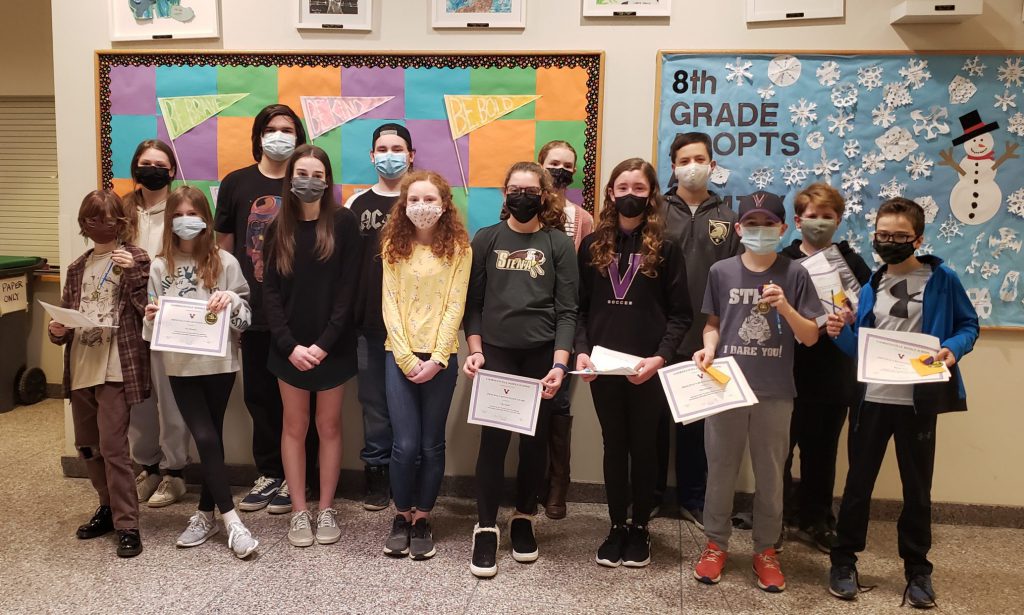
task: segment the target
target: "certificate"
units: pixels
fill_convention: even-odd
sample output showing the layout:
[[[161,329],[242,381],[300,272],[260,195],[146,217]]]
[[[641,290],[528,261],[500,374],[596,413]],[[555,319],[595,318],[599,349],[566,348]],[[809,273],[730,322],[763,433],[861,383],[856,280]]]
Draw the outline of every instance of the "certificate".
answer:
[[[156,315],[150,349],[159,351],[212,356],[225,357],[228,349],[229,317],[228,309],[216,314],[207,310],[207,300],[199,300],[170,297],[160,297],[159,302],[159,310]]]
[[[468,423],[498,428],[531,436],[535,433],[543,389],[540,380],[481,369],[477,371],[473,380],[469,412]]]
[[[60,323],[67,329],[84,328],[117,328],[117,325],[111,325],[101,324],[91,319],[83,313],[74,310],[53,305],[37,300],[40,305],[44,308],[54,321]]]
[[[675,421],[679,423],[687,424],[734,408],[752,405],[758,403],[758,399],[751,389],[733,356],[714,360],[712,366],[730,378],[726,383],[722,384],[710,375],[699,369],[693,361],[676,364],[659,369],[658,374]]]
[[[921,333],[902,332],[869,328],[860,328],[858,336],[858,381],[866,383],[887,384],[915,384],[925,382],[943,382],[949,380],[950,375],[948,369],[943,366],[942,372],[922,376],[912,363],[922,355],[934,356],[940,349],[941,344],[939,338]]]
[[[594,369],[572,371],[571,374],[616,375],[637,375],[635,368],[644,358],[615,351],[598,345],[593,347],[589,358]]]

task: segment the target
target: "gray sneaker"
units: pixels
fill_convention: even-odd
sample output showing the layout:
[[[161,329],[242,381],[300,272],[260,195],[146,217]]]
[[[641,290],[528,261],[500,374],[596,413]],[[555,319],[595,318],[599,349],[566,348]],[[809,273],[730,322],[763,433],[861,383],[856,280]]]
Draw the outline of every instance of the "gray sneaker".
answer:
[[[341,538],[341,531],[337,524],[336,518],[338,511],[332,508],[321,510],[317,517],[316,540],[319,544],[324,545],[336,543]]]
[[[425,560],[434,556],[436,551],[429,522],[426,518],[421,518],[412,525],[409,552],[411,559],[416,560]]]
[[[259,543],[251,534],[251,532],[242,524],[238,522],[234,522],[230,524],[228,531],[228,545],[234,553],[240,559],[244,559],[256,551]]]
[[[399,557],[409,554],[411,525],[407,519],[402,515],[398,514],[394,518],[391,531],[386,541],[384,549],[384,553],[390,556]]]
[[[288,540],[293,546],[300,547],[307,547],[312,546],[315,540],[312,528],[312,517],[308,510],[304,510],[293,515],[290,521],[290,528],[288,534]]]
[[[194,547],[202,544],[220,530],[213,520],[213,513],[211,512],[209,517],[201,511],[197,511],[189,518],[189,523],[187,527],[177,540],[176,545],[183,548]]]

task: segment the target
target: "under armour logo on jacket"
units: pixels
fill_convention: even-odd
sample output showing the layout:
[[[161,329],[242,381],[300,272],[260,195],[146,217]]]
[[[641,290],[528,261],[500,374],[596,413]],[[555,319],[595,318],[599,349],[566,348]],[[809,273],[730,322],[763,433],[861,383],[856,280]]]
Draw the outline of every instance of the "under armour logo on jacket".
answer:
[[[909,306],[911,302],[918,303],[922,303],[922,299],[915,299],[923,292],[921,291],[910,293],[908,287],[908,281],[904,279],[894,285],[889,290],[889,294],[897,301],[890,307],[889,315],[895,317],[905,319],[909,318]]]

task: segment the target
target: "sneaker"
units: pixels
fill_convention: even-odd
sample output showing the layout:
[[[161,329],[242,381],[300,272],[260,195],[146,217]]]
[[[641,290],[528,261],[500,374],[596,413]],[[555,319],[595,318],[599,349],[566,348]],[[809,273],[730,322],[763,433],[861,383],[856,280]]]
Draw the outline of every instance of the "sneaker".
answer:
[[[481,527],[477,524],[474,528],[472,557],[470,567],[471,574],[479,578],[490,578],[496,575],[497,571],[496,557],[498,544],[500,537],[500,530],[496,527]]]
[[[846,565],[834,565],[830,568],[829,577],[829,592],[834,596],[843,600],[851,601],[855,599],[859,592],[859,584],[858,575],[855,567]]]
[[[242,511],[249,512],[261,510],[267,506],[282,487],[284,480],[279,478],[271,478],[264,476],[260,476],[255,482],[253,486],[248,493],[238,504],[238,509]]]
[[[183,478],[169,475],[165,475],[162,479],[153,495],[148,499],[147,506],[153,508],[158,508],[170,505],[181,499],[186,494],[186,486]]]
[[[785,581],[775,549],[769,548],[764,551],[754,555],[753,564],[753,569],[755,573],[758,587],[766,592],[777,593],[782,592],[785,588]]]
[[[607,537],[597,551],[596,561],[599,565],[612,568],[617,567],[622,563],[622,557],[628,536],[628,530],[626,526],[622,525],[613,525]]]
[[[512,555],[514,560],[521,563],[528,563],[537,560],[539,556],[538,548],[533,529],[533,519],[529,517],[515,517],[511,520],[509,532],[512,549]]]
[[[637,568],[649,565],[651,560],[650,553],[650,537],[646,526],[633,525],[629,528],[627,541],[623,553],[622,560],[622,564],[627,567]]]
[[[715,543],[709,541],[698,562],[694,570],[694,576],[698,581],[708,584],[717,584],[720,580],[721,576],[727,557],[727,553],[719,548]]]
[[[252,535],[250,531],[242,524],[238,522],[232,522],[228,529],[228,546],[239,559],[245,559],[256,551],[259,543]]]
[[[703,509],[688,509],[681,507],[680,510],[680,514],[683,519],[692,523],[700,530],[704,530],[703,519]]]
[[[116,551],[117,556],[123,558],[131,558],[140,554],[143,549],[140,534],[138,529],[127,529],[123,530],[117,530],[118,540],[118,545]]]
[[[271,499],[267,509],[269,514],[287,514],[292,512],[292,501],[290,495],[289,487],[287,481],[281,481],[280,487]]]
[[[388,507],[390,502],[390,491],[389,470],[388,466],[366,466],[365,470],[366,490],[363,505],[364,509],[370,511],[375,511],[382,510]]]
[[[823,523],[809,528],[801,528],[796,535],[802,540],[813,546],[823,553],[829,554],[837,542],[837,536],[834,530]]]
[[[77,538],[83,540],[96,538],[106,534],[114,530],[112,515],[112,509],[108,506],[99,506],[89,521],[78,528],[76,532]]]
[[[300,547],[311,547],[315,540],[312,528],[312,518],[309,512],[305,510],[293,515],[290,521],[290,528],[288,534],[288,540],[293,546]]]
[[[218,526],[214,523],[213,512],[207,513],[198,510],[190,517],[188,526],[176,541],[176,546],[184,548],[193,547],[203,544],[207,540],[219,531]]]
[[[336,520],[338,511],[332,508],[328,508],[320,511],[317,517],[316,540],[320,545],[334,544],[341,538],[341,532]]]
[[[144,470],[135,477],[138,502],[143,503],[147,502],[153,495],[161,481],[160,474],[150,474],[148,471]]]
[[[384,553],[389,556],[400,557],[409,554],[411,524],[403,515],[397,514],[394,518],[391,531],[386,541],[384,549]]]
[[[434,556],[436,551],[429,522],[426,518],[421,518],[412,525],[409,553],[412,560],[425,560]]]
[[[935,598],[935,592],[933,588],[930,574],[918,574],[910,578],[904,593],[903,603],[901,605],[908,603],[914,608],[925,609],[936,607]]]

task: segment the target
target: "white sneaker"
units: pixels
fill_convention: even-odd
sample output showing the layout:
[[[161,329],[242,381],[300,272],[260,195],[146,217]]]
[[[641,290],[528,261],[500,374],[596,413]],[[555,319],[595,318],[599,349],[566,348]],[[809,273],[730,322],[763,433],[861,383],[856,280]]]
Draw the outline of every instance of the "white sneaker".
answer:
[[[253,553],[259,545],[258,541],[252,536],[250,531],[242,524],[238,522],[234,522],[229,525],[228,545],[239,559],[244,559]]]
[[[178,501],[185,495],[186,491],[185,481],[182,478],[165,475],[158,486],[156,490],[149,499],[147,505],[153,508],[165,507]]]
[[[177,540],[176,545],[184,548],[197,546],[202,544],[219,531],[218,527],[213,521],[213,513],[207,514],[201,511],[197,511],[189,518],[189,525]]]
[[[143,503],[147,502],[156,490],[161,481],[160,474],[151,474],[144,469],[135,479],[137,492],[138,502]]]
[[[312,529],[312,519],[309,511],[305,510],[293,515],[290,522],[290,528],[287,537],[291,545],[298,547],[310,547],[315,541]]]
[[[336,520],[337,510],[331,508],[321,510],[317,517],[316,540],[319,544],[323,545],[336,543],[341,538],[341,533]]]

